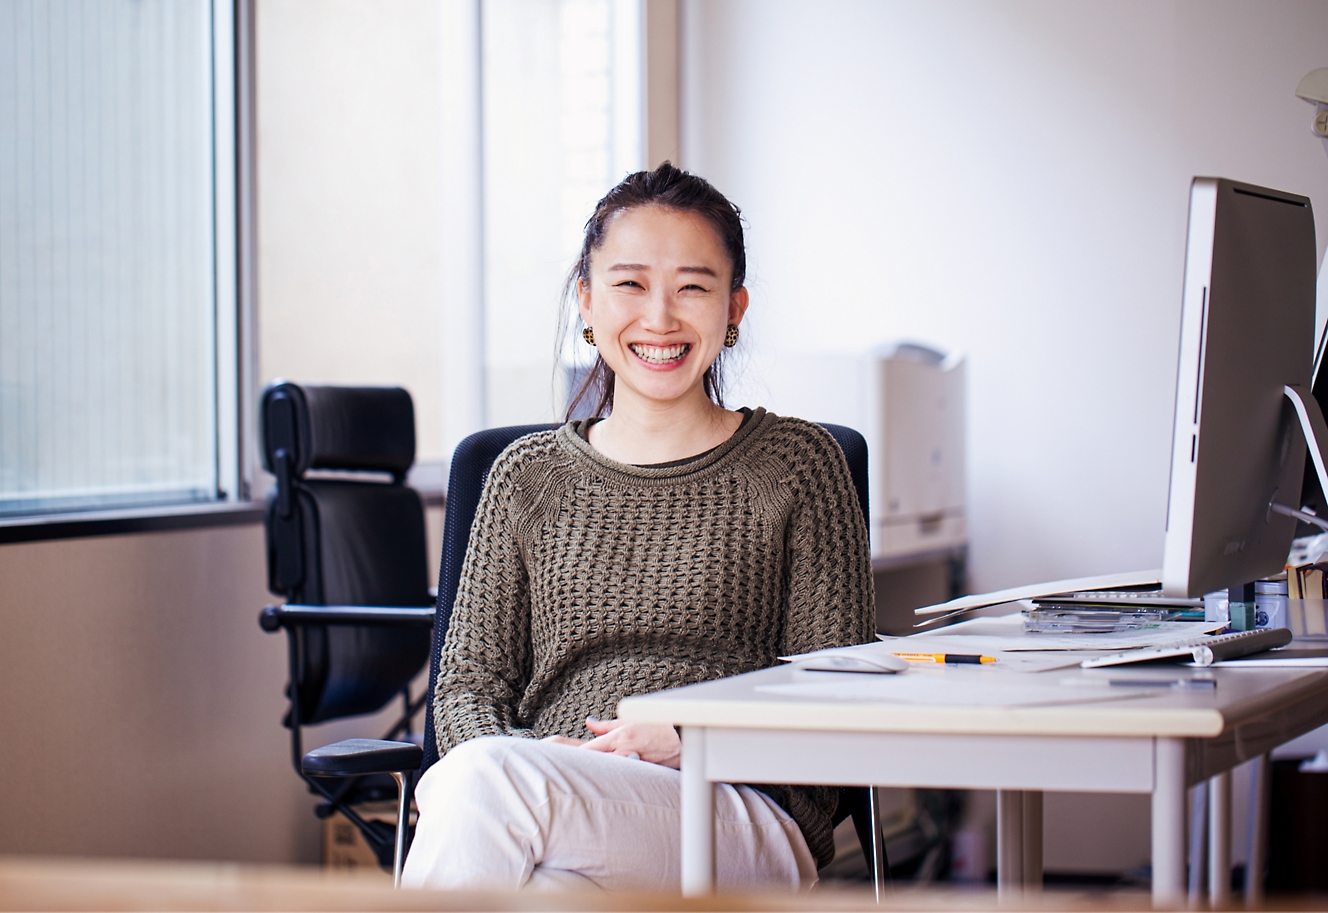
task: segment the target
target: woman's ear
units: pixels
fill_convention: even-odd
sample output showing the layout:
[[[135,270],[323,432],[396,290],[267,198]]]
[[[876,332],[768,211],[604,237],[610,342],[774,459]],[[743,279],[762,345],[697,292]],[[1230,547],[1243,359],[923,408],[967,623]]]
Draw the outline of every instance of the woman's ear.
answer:
[[[728,312],[728,324],[735,326],[739,325],[747,309],[749,302],[748,290],[743,286],[731,293]]]
[[[578,278],[576,284],[576,292],[578,299],[578,308],[582,321],[589,327],[593,327],[593,323],[591,305],[590,284],[585,278]]]

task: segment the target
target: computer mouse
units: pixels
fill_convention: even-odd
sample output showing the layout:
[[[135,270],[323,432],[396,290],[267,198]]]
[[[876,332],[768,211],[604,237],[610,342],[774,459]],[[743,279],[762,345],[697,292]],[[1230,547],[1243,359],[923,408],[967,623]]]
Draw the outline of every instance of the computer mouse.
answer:
[[[904,671],[908,668],[908,661],[891,654],[880,654],[871,656],[842,654],[837,653],[813,657],[801,661],[796,664],[796,668],[812,671],[825,671],[888,674]]]

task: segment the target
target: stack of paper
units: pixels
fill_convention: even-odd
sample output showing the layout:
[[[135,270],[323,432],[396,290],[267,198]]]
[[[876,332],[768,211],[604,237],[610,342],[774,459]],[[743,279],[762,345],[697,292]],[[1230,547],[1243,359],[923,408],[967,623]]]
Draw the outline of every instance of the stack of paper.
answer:
[[[937,630],[901,638],[881,636],[877,643],[780,658],[791,662],[817,655],[860,652],[869,656],[874,652],[898,654],[961,654],[993,657],[997,662],[981,667],[998,671],[1037,672],[1076,666],[1084,659],[1099,655],[1144,647],[1165,645],[1223,628],[1223,623],[1161,621],[1149,627],[1120,633],[1086,634],[1027,634],[1020,613],[1005,616],[972,619]]]

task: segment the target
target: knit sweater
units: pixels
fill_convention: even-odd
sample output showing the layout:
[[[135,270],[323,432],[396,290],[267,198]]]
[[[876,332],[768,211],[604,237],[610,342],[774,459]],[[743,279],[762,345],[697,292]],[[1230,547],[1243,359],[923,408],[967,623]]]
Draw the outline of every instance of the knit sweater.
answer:
[[[770,667],[778,656],[870,641],[874,631],[874,599],[867,531],[843,454],[828,433],[818,425],[757,410],[725,444],[682,466],[640,467],[621,464],[599,453],[580,436],[576,422],[518,439],[496,459],[478,505],[441,661],[433,712],[440,753],[476,736],[587,737],[585,718],[612,719],[622,698]],[[838,797],[834,788],[759,785],[796,820],[819,866],[834,855],[831,820]]]

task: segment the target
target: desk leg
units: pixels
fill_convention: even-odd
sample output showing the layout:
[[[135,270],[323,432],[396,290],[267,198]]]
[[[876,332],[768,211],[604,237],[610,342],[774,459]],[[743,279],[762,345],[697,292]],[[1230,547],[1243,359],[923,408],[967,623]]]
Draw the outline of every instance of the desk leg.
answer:
[[[1156,738],[1155,742],[1154,787],[1152,795],[1152,899],[1155,906],[1180,907],[1185,901],[1185,741],[1177,738]]]
[[[1228,907],[1231,901],[1230,879],[1231,873],[1231,772],[1223,772],[1210,778],[1208,782],[1210,824],[1208,834],[1208,854],[1209,900],[1212,908]]]
[[[1024,874],[1024,792],[1016,790],[997,790],[997,862],[998,894],[1002,899],[1018,895],[1023,890]]]
[[[1252,765],[1249,840],[1245,881],[1245,906],[1250,909],[1258,908],[1263,898],[1263,883],[1266,860],[1271,774],[1271,755],[1265,754],[1254,759]]]
[[[1187,888],[1188,904],[1191,909],[1197,909],[1202,902],[1206,869],[1205,841],[1207,832],[1208,786],[1206,782],[1192,787],[1188,794],[1190,802],[1187,864],[1188,870]]]
[[[1022,881],[1025,892],[1041,893],[1043,884],[1043,793],[1039,791],[1023,791],[1023,828]]]
[[[696,727],[683,727],[681,761],[681,885],[683,895],[689,897],[705,896],[713,893],[715,884],[714,836],[714,787],[706,778],[705,747],[706,729]]]

